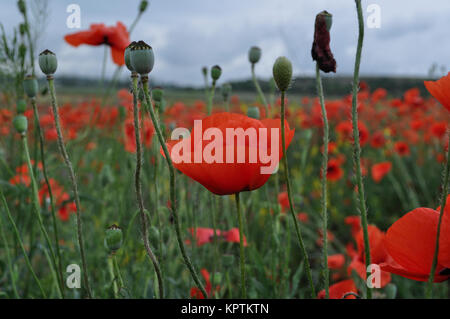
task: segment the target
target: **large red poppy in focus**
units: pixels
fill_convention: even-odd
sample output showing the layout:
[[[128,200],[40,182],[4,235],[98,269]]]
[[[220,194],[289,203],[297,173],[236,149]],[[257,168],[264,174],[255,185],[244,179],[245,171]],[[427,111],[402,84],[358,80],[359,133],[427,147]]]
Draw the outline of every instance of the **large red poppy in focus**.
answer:
[[[450,110],[450,72],[445,76],[436,81],[424,81],[424,84],[427,89],[449,112]]]
[[[435,249],[437,229],[440,208],[437,210],[421,207],[414,210],[406,214],[394,223],[388,230],[386,236],[386,247],[393,260],[381,266],[383,270],[408,278],[419,281],[428,281]],[[450,274],[448,270],[450,267],[450,195],[448,195],[441,227],[440,238],[440,244],[438,258],[438,263],[434,279],[434,282],[441,282],[450,278]]]
[[[266,163],[262,162],[259,154],[272,154],[271,149],[276,147],[278,142],[278,154],[274,154],[276,167],[282,156],[281,131],[281,119],[271,119],[257,120],[240,114],[230,113],[218,113],[197,121],[191,133],[186,139],[186,144],[190,145],[188,155],[181,151],[175,151],[176,144],[182,140],[172,140],[167,143],[170,155],[175,167],[183,173],[201,184],[211,192],[218,195],[225,195],[254,190],[264,185],[271,175],[261,173],[261,168],[270,166],[270,162]],[[206,130],[212,128],[223,138],[212,154],[216,155],[222,153],[222,162],[215,161],[207,163],[203,155],[206,149],[211,151],[211,143],[217,139],[213,137],[209,140],[202,139]],[[253,128],[256,132],[256,141],[252,141],[247,135],[244,140],[234,137],[234,147],[228,139],[226,129],[241,129],[245,131]],[[294,130],[290,130],[287,120],[285,124],[286,147],[288,147],[294,135]],[[278,139],[272,140],[271,135],[272,129],[278,129]],[[267,129],[267,140],[261,137],[260,131],[263,127]],[[200,163],[195,162],[195,152],[202,154],[202,158]],[[231,164],[225,156],[229,152],[234,155],[234,160]],[[258,155],[255,162],[250,161],[250,152]],[[239,156],[245,156],[244,162],[238,162]],[[191,159],[186,161],[181,158]]]
[[[103,24],[91,24],[90,29],[85,31],[82,31],[67,35],[63,38],[71,45],[77,47],[82,44],[97,46],[104,44],[111,46],[111,53],[114,63],[118,65],[124,65],[124,53],[125,49],[130,43],[128,31],[123,23],[117,22],[116,26],[110,26],[108,27]]]

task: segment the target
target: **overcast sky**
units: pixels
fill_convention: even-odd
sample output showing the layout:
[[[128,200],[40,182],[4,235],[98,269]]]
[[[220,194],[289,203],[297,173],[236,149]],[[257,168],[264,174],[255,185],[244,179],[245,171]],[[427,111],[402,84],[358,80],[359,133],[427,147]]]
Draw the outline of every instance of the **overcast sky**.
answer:
[[[310,53],[315,15],[325,9],[333,14],[332,40],[331,47],[338,64],[337,74],[347,75],[352,72],[357,39],[357,20],[354,0],[154,0],[150,0],[150,5],[132,35],[132,40],[144,40],[154,48],[156,61],[152,75],[156,80],[168,83],[195,85],[202,84],[201,66],[219,64],[223,70],[221,81],[248,78],[250,73],[247,53],[249,46],[256,45],[262,49],[262,58],[255,69],[259,77],[269,78],[274,60],[283,54],[292,60],[295,75],[312,75],[314,71]],[[364,17],[368,17],[367,7],[371,4],[378,4],[381,10],[381,25],[380,29],[366,27],[361,73],[365,75],[388,75],[425,76],[433,62],[445,66],[446,70],[450,70],[450,0],[363,0]],[[88,28],[91,23],[104,23],[110,26],[120,20],[128,27],[134,19],[140,0],[49,0],[48,22],[38,46],[39,51],[47,48],[57,53],[59,65],[57,73],[66,75],[99,76],[102,69],[103,47],[81,46],[75,49],[64,42],[63,35],[79,30],[66,27],[67,6],[73,2],[81,6],[81,30]],[[21,20],[14,0],[1,0],[0,5],[0,20],[9,34]],[[108,54],[109,62],[106,74],[112,74],[115,69]]]

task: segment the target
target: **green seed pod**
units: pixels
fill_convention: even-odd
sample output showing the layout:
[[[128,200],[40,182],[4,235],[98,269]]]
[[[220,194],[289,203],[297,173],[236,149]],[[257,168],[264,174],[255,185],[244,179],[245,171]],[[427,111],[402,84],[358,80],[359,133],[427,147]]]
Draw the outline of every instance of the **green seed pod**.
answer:
[[[211,68],[211,76],[213,80],[213,81],[217,81],[220,77],[222,72],[221,67],[217,65],[216,65]]]
[[[208,68],[205,66],[203,66],[202,69],[202,74],[206,77],[208,73]]]
[[[20,114],[24,113],[26,109],[26,101],[22,99],[21,99],[17,101],[16,106],[17,113]]]
[[[292,76],[292,65],[290,61],[285,57],[278,57],[273,66],[273,77],[279,90],[283,92],[287,90],[291,82]]]
[[[119,248],[120,250],[123,240],[123,236],[122,229],[116,225],[114,223],[113,225],[109,227],[106,231],[105,238],[105,246],[109,251],[111,253],[115,253]]]
[[[18,133],[22,134],[26,133],[28,127],[28,123],[27,118],[23,115],[17,115],[13,120],[13,125],[15,129],[16,129]]]
[[[160,235],[159,231],[155,226],[151,226],[149,229],[149,240],[155,242],[159,241]]]
[[[258,119],[260,119],[260,112],[258,107],[256,106],[249,106],[247,110],[247,116],[251,118]]]
[[[33,76],[31,75],[27,75],[24,80],[23,83],[24,90],[28,97],[32,98],[36,96],[39,89],[37,79]]]
[[[162,88],[154,88],[152,91],[152,97],[155,102],[160,102],[162,101],[164,92]]]
[[[221,91],[224,101],[227,101],[232,91],[232,87],[230,83],[226,83],[222,85],[221,90]]]
[[[318,14],[318,16],[322,16],[325,20],[326,25],[328,33],[330,31],[332,24],[332,14],[331,14],[325,10]]]
[[[57,68],[57,59],[55,54],[49,50],[45,50],[39,54],[39,65],[41,69],[42,72],[47,75],[53,75],[55,72]]]
[[[127,47],[124,52],[124,58],[126,66],[127,67],[129,71],[133,72],[134,70],[131,64],[131,50],[136,44],[135,40],[134,42],[133,40]]]
[[[146,0],[142,0],[139,7],[139,12],[141,13],[145,12],[148,6],[148,1]]]
[[[262,52],[260,48],[256,46],[254,46],[250,48],[248,54],[248,58],[250,62],[250,63],[254,64],[258,62],[260,60]]]
[[[23,14],[27,13],[26,12],[26,8],[25,1],[23,0],[18,0],[17,4],[18,6],[19,11]]]
[[[143,41],[139,41],[132,47],[130,53],[130,57],[131,65],[135,72],[139,73],[141,75],[145,75],[149,74],[152,70],[154,65],[154,54],[151,46],[150,46]]]
[[[217,271],[214,275],[214,282],[212,282],[212,285],[215,286],[222,284],[222,281],[223,277],[222,273],[218,272]]]

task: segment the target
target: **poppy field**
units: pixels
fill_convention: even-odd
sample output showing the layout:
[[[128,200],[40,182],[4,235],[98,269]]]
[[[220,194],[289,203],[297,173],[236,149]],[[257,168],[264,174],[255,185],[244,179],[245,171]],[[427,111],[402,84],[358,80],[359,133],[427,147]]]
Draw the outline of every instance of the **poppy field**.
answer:
[[[325,10],[310,20],[314,23],[313,43],[306,45],[315,68],[315,95],[291,94],[292,82],[302,83],[291,61],[283,55],[274,60],[269,91],[259,83],[258,64],[264,57],[264,48],[248,45],[248,75],[252,84],[251,98],[243,98],[230,83],[224,82],[221,65],[206,66],[198,70],[206,85],[186,98],[174,98],[167,89],[153,85],[152,70],[158,63],[158,52],[147,39],[136,39],[133,35],[150,3],[138,0],[137,16],[132,25],[93,23],[88,28],[67,33],[63,39],[73,51],[85,46],[101,46],[116,70],[110,82],[102,77],[95,94],[62,93],[57,70],[66,63],[51,46],[38,52],[29,21],[29,1],[15,0],[22,19],[12,35],[2,30],[0,41],[0,231],[0,298],[129,299],[189,298],[310,299],[397,299],[450,298],[450,215],[449,172],[450,74],[424,81],[395,97],[389,89],[373,87],[359,77],[359,69],[364,60],[364,26],[361,0],[355,0],[354,12],[349,12],[358,23],[352,80],[346,94],[329,96],[321,77],[339,72],[339,63],[333,54],[333,15]],[[117,84],[120,73],[129,80],[125,88]]]

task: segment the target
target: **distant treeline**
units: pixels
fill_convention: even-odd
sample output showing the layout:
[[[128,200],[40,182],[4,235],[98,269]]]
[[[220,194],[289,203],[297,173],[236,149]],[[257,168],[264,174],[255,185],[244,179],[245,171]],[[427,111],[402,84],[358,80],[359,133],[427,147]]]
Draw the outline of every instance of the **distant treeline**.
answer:
[[[423,95],[427,94],[423,84],[424,78],[394,77],[361,77],[361,81],[365,82],[371,90],[378,88],[385,88],[391,96],[401,96],[407,90],[417,86]],[[328,96],[341,96],[351,93],[352,77],[349,76],[345,77],[324,77],[322,78],[325,91]],[[82,78],[66,77],[60,76],[55,79],[61,87],[65,89],[89,88],[93,90],[97,88],[100,84],[99,79]],[[295,78],[290,89],[291,93],[312,96],[316,94],[316,83],[314,78],[300,77],[302,78]],[[232,88],[233,92],[247,92],[255,90],[252,80],[243,80],[241,81],[231,81]],[[202,87],[180,86],[158,83],[151,83],[152,86],[160,86],[167,89],[185,91],[199,91],[204,89]],[[262,89],[266,92],[270,92],[270,83],[266,80],[259,80]],[[129,88],[129,83],[123,80],[116,83],[116,88]]]

